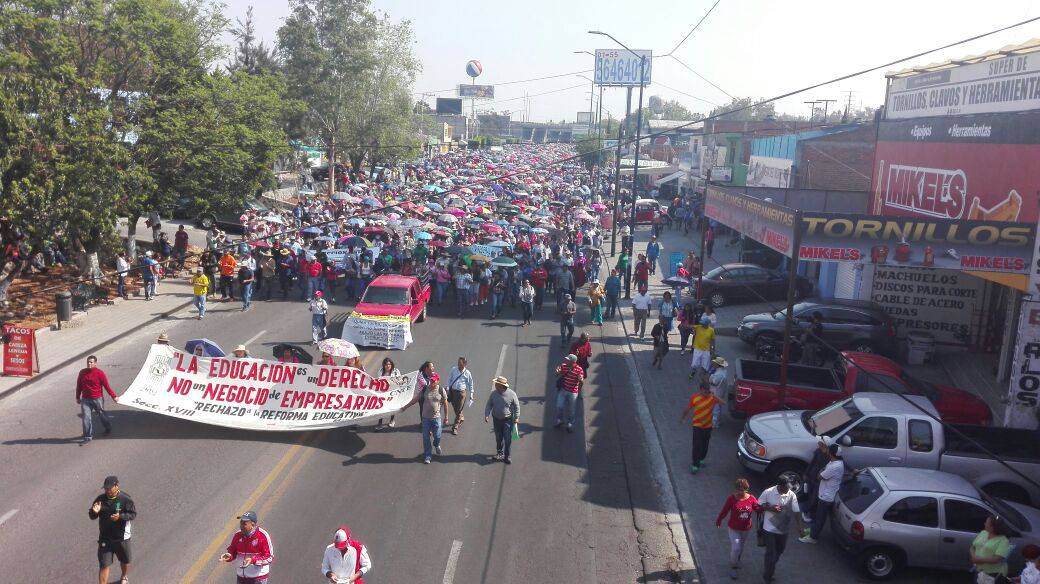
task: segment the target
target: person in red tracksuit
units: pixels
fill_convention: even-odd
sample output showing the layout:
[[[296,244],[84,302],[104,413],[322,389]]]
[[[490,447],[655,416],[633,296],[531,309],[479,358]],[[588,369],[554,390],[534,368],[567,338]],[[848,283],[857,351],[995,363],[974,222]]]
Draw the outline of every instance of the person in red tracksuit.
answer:
[[[258,517],[254,511],[249,511],[238,517],[240,521],[240,531],[235,533],[225,553],[220,556],[221,561],[230,563],[241,557],[240,563],[236,567],[237,584],[266,584],[268,581],[270,564],[274,561],[273,550],[273,543],[269,534],[263,529],[258,527]]]

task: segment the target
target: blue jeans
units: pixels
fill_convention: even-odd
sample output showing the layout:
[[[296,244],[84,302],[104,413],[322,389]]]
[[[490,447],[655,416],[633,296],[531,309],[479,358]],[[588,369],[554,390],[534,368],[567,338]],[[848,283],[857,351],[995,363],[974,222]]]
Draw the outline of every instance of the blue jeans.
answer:
[[[93,438],[93,431],[92,412],[97,413],[106,431],[110,431],[112,427],[111,421],[104,409],[103,398],[92,399],[86,398],[82,398],[80,403],[81,407],[83,435],[84,438]]]
[[[468,290],[462,290],[456,292],[457,310],[457,315],[460,316],[465,312],[466,308],[470,303],[470,299]]]
[[[326,315],[322,314],[312,314],[312,338],[315,343],[324,339],[326,334],[325,327],[326,329]]]
[[[444,296],[447,283],[434,281],[434,299],[437,306],[441,305],[443,301]]]
[[[522,322],[525,324],[530,324],[533,313],[533,303],[527,302],[521,302],[522,314]]]
[[[575,414],[575,407],[576,399],[578,394],[562,389],[557,391],[556,402],[556,423],[564,421],[569,425],[574,424]]]
[[[574,332],[574,325],[573,320],[569,319],[560,322],[560,331],[561,337],[565,340],[569,340],[573,336]]]
[[[613,319],[619,307],[618,304],[618,296],[608,294],[605,297],[606,308],[606,312],[605,317],[608,319]]]
[[[505,419],[493,418],[493,425],[496,441],[496,453],[503,454],[505,458],[509,458],[511,449],[512,431],[514,422],[512,418]]]
[[[124,298],[127,296],[126,287],[126,277],[123,273],[117,276],[117,295]]]
[[[432,448],[440,446],[442,433],[442,419],[438,417],[433,419],[422,418],[422,422],[421,426],[423,442],[423,448],[424,458],[432,458]]]
[[[490,296],[491,301],[490,312],[491,317],[495,317],[500,314],[502,305],[503,293],[492,293]]]
[[[205,316],[206,302],[206,294],[193,296],[193,304],[198,310],[199,316],[201,317]]]
[[[247,309],[251,306],[251,302],[253,290],[253,283],[249,282],[247,283],[242,283],[242,291],[241,289],[242,297],[243,309]]]
[[[156,281],[153,279],[149,280],[143,280],[144,287],[145,299],[150,298],[155,295],[155,291]]]

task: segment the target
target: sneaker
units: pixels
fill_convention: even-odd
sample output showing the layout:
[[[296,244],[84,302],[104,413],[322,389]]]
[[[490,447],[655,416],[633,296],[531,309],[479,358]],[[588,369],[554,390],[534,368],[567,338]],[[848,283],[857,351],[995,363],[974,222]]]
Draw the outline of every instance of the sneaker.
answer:
[[[498,461],[503,459],[504,457],[503,453],[496,453],[493,457],[494,460]]]
[[[431,459],[430,457],[426,457],[425,459],[424,457],[424,464],[431,464]]]
[[[817,540],[814,539],[810,536],[804,536],[799,538],[798,537],[798,541],[802,543],[811,544],[816,544]]]
[[[696,474],[698,472],[699,468],[697,465],[691,464],[690,467],[690,471],[692,474]]]
[[[505,464],[511,464],[511,460],[509,457],[505,457],[503,461],[504,461]]]
[[[731,568],[730,573],[729,575],[731,579],[736,580],[738,579],[739,575],[739,574],[736,568]]]
[[[573,431],[573,424],[569,423],[568,423],[566,427],[566,429],[568,433],[572,433]]]
[[[438,456],[442,455],[442,450],[441,446],[435,446],[435,452]]]
[[[395,427],[396,422],[394,421],[396,420],[390,420],[386,425],[386,427],[391,428]]]

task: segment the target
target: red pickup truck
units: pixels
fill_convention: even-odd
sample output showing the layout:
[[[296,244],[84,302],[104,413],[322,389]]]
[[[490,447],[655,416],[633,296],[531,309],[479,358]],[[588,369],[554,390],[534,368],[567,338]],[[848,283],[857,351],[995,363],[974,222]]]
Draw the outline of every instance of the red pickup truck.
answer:
[[[367,287],[359,303],[355,306],[354,311],[365,316],[408,316],[412,322],[421,322],[425,320],[427,305],[431,293],[429,284],[411,276],[391,275],[382,275],[375,278]]]
[[[740,418],[782,409],[817,410],[858,392],[895,392],[924,396],[933,403],[944,421],[957,424],[988,425],[992,424],[992,411],[981,398],[962,389],[934,384],[913,377],[892,360],[876,354],[855,352],[843,352],[833,368],[827,368],[790,364],[783,406],[780,405],[779,363],[744,359],[737,360],[736,381],[728,397],[728,405],[731,415]]]

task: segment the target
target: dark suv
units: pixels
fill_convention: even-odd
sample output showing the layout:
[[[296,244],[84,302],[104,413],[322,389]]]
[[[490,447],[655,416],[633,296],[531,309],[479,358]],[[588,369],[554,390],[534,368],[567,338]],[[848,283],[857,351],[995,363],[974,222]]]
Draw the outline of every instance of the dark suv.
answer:
[[[893,321],[880,305],[869,301],[836,299],[809,299],[795,304],[793,312],[796,324],[803,329],[808,327],[813,313],[818,311],[822,315],[824,340],[840,350],[878,353],[888,355],[895,349],[895,327]],[[752,346],[764,338],[782,339],[787,309],[776,312],[753,314],[743,317],[737,329],[738,337]]]

